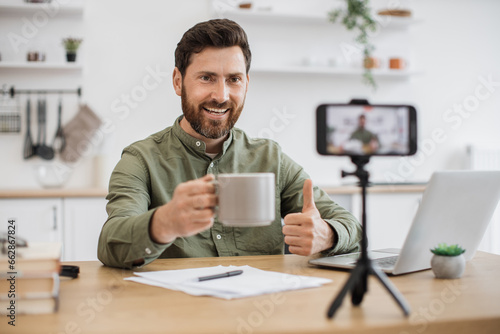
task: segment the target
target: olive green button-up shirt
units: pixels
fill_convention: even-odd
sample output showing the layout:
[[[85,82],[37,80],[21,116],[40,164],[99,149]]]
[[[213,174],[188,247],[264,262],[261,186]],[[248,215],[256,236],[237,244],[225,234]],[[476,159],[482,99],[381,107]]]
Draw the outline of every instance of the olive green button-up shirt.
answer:
[[[302,168],[282,152],[278,144],[271,140],[249,138],[242,130],[233,128],[223,146],[223,151],[212,160],[205,152],[205,143],[187,134],[180,126],[180,116],[174,125],[133,144],[124,149],[110,179],[107,209],[108,218],[101,231],[98,248],[98,257],[107,266],[130,268],[135,260],[144,259],[146,264],[157,258],[283,254],[284,248],[281,218],[290,213],[301,212],[303,200],[302,191],[304,181],[309,178]],[[271,172],[275,174],[275,195],[276,219],[271,225],[259,227],[226,227],[216,220],[211,228],[191,237],[180,237],[168,244],[158,244],[151,240],[149,233],[149,223],[156,208],[170,201],[177,185],[183,182],[199,178],[207,174],[232,173],[247,173],[252,172]],[[324,191],[314,186],[315,203],[323,219],[332,226],[339,238],[329,253],[344,253],[356,249],[361,237],[360,223],[350,213],[332,201]]]

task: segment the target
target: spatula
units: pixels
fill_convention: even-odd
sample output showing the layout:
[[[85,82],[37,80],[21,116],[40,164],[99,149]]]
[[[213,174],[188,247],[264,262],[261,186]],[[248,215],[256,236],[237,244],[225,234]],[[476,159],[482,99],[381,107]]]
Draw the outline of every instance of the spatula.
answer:
[[[27,159],[31,157],[35,154],[35,151],[32,138],[31,135],[31,100],[29,96],[28,95],[26,110],[26,118],[27,120],[26,124],[27,128],[26,131],[26,135],[24,145],[24,150],[23,155],[24,159]]]

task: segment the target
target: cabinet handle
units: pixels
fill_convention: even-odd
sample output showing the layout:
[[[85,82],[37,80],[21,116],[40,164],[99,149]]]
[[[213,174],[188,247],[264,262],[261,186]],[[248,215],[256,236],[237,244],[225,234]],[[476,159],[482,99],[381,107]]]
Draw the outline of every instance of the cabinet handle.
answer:
[[[58,227],[57,220],[57,207],[55,206],[53,206],[53,230],[56,231]]]

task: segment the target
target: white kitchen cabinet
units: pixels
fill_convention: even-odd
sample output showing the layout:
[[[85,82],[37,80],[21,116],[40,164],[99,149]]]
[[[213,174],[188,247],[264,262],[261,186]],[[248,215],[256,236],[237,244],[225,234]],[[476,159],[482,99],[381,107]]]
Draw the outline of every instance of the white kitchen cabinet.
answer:
[[[387,185],[376,185],[368,188],[367,199],[367,225],[368,249],[397,248],[401,248],[403,244],[421,200],[425,187],[424,185],[399,185],[395,186]],[[362,214],[362,204],[361,187],[346,186],[344,189],[340,188],[334,188],[326,189],[332,199],[349,211],[361,222]]]
[[[66,251],[64,255],[64,260],[71,261],[78,261],[97,260],[97,250],[98,238],[102,227],[107,218],[107,214],[105,208],[107,201],[103,198],[64,198],[64,240],[66,247]]]
[[[107,216],[105,209],[106,201],[103,197],[52,197],[50,198],[30,198],[0,199],[0,210],[1,232],[7,232],[8,219],[16,219],[16,236],[31,241],[55,241],[62,242],[62,261],[76,261],[97,260],[97,246],[99,234]]]
[[[59,198],[45,198],[41,199],[0,199],[0,223],[2,227],[1,232],[7,232],[8,219],[15,219],[16,223],[16,237],[23,238],[29,241],[63,241],[63,234],[62,211],[63,213],[62,200]]]
[[[351,212],[352,210],[352,196],[354,195],[348,194],[335,194],[333,195],[329,195],[331,199],[345,209]]]
[[[367,225],[368,249],[394,248],[401,248],[403,244],[421,200],[422,193],[369,193],[367,197]],[[353,199],[359,202],[355,205],[360,211],[361,205],[361,196],[359,194]],[[361,217],[361,212],[359,211],[356,217]]]

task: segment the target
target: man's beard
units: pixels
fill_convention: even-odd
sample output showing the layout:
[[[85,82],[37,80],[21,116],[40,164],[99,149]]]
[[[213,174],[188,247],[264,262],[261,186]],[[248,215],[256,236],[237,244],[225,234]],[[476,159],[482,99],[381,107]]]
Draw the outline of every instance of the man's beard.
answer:
[[[210,139],[216,139],[225,137],[234,126],[238,119],[242,111],[244,105],[244,101],[236,110],[233,102],[225,102],[220,104],[214,101],[209,102],[196,106],[190,103],[186,93],[185,87],[183,85],[181,95],[181,103],[184,116],[191,126],[194,131],[203,136]],[[225,109],[230,108],[227,112],[229,114],[227,119],[223,120],[214,120],[206,118],[203,107]]]

